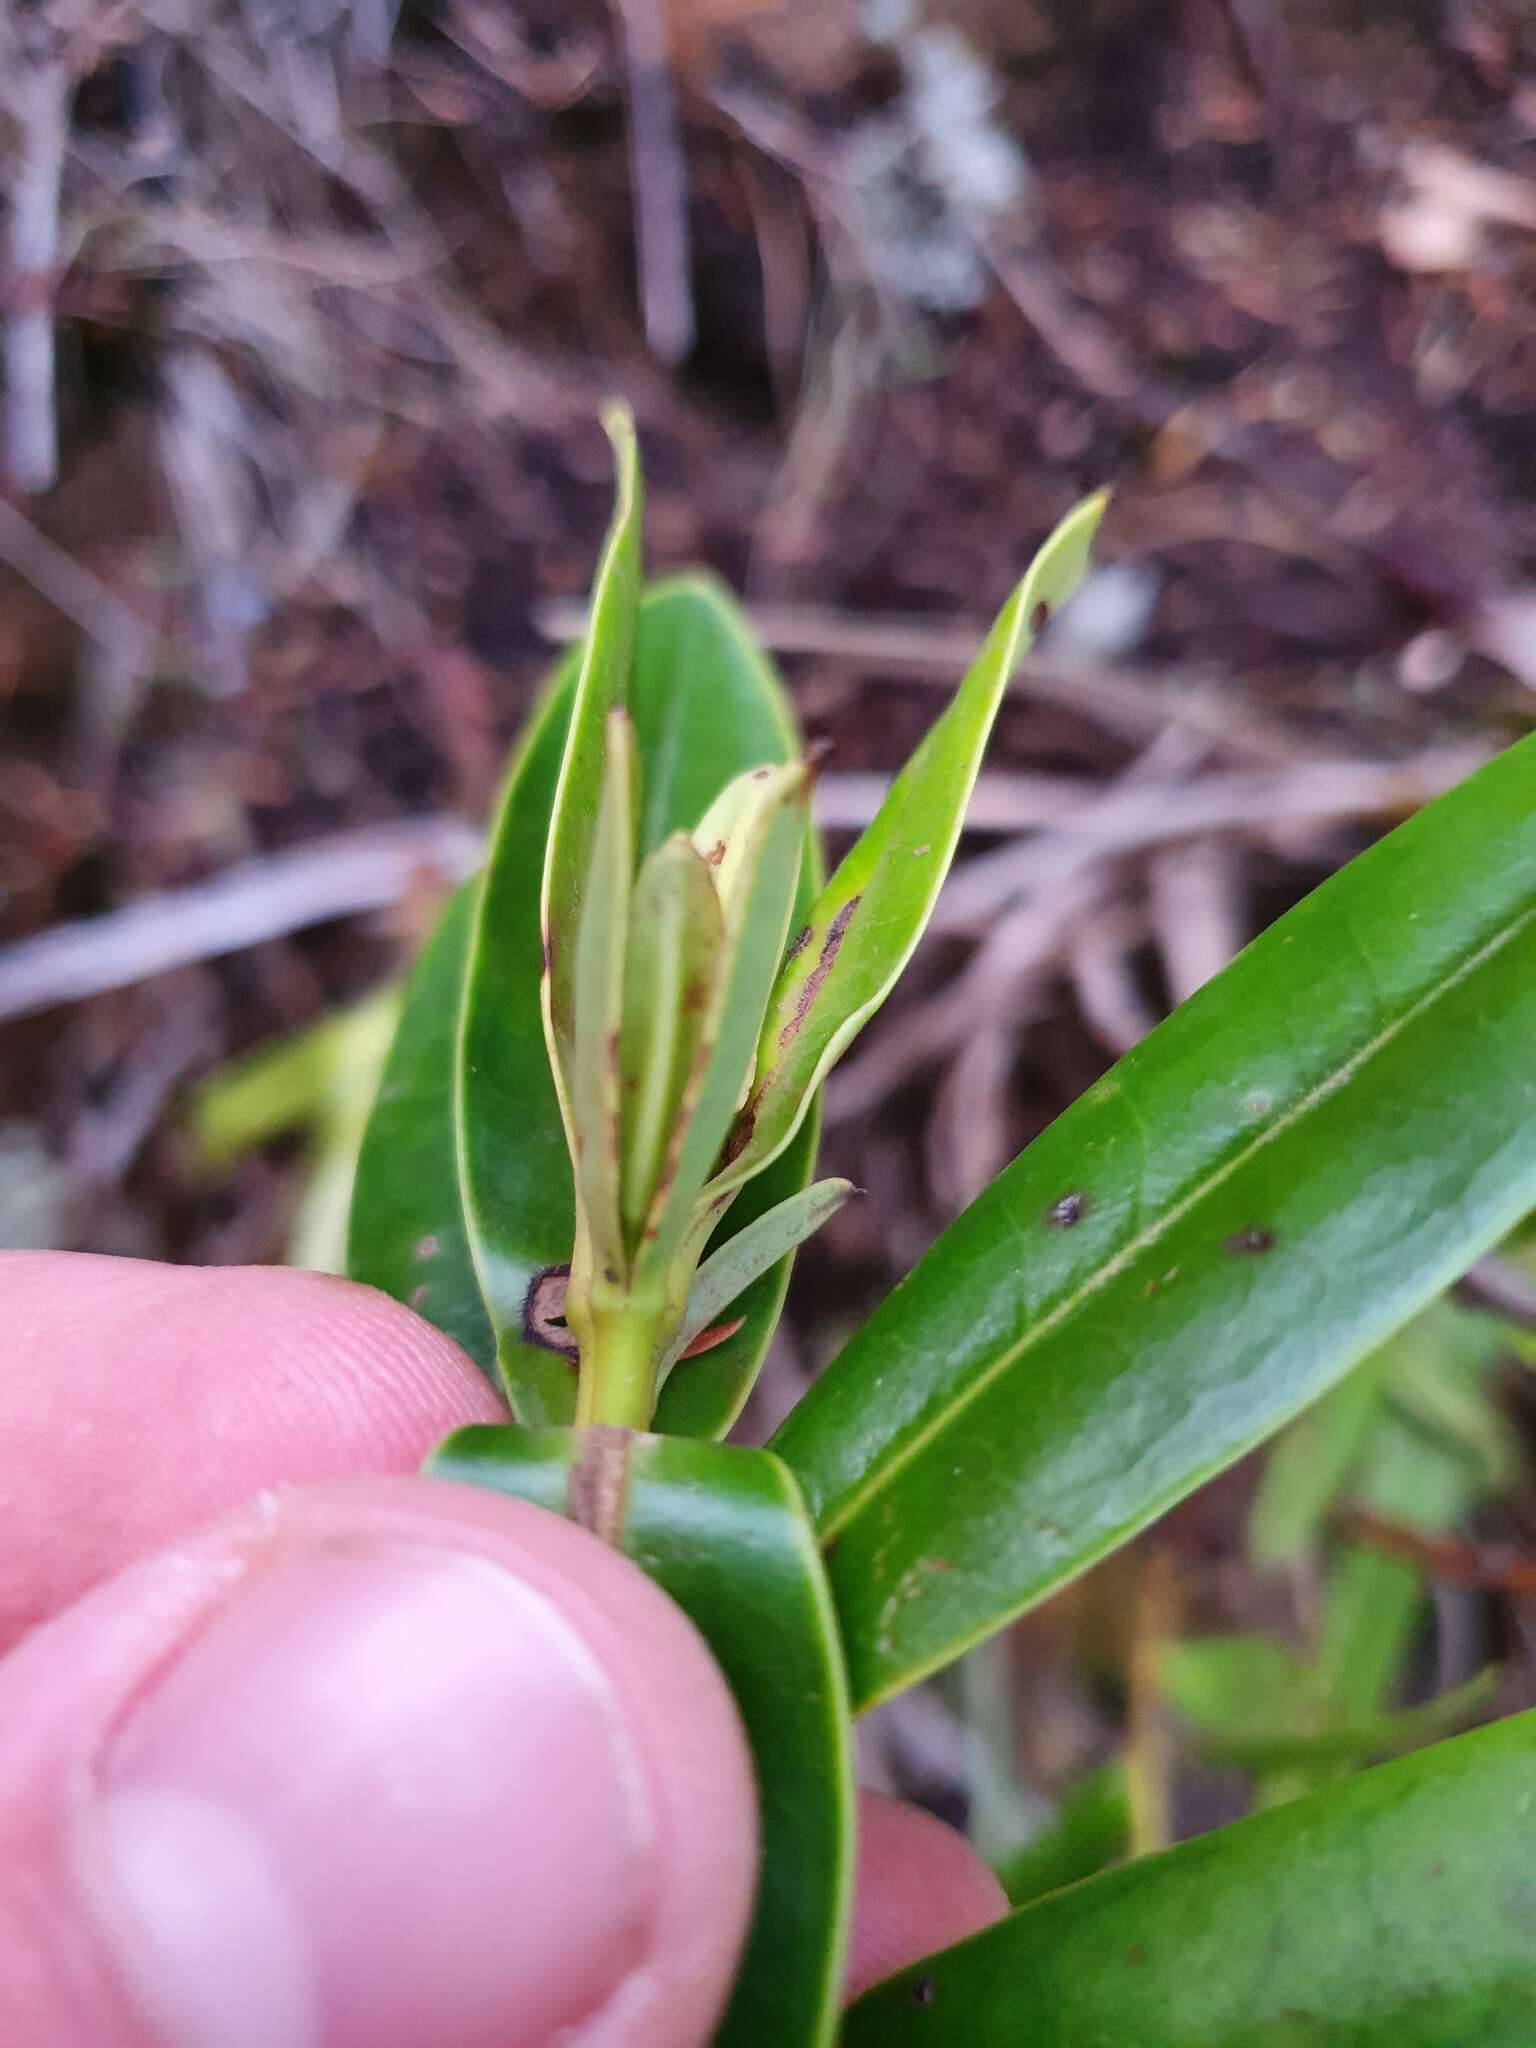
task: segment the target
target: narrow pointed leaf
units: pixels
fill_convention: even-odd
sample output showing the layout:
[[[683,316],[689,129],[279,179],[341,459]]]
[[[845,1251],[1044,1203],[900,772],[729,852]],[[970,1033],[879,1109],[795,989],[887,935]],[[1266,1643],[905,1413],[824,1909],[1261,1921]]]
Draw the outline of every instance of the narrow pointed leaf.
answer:
[[[1536,1882],[1536,1714],[1525,1713],[1362,1774],[1351,1781],[1063,1890],[868,1992],[845,2019],[844,2048],[1019,2048],[1092,2048],[1130,2042],[1141,2048],[1295,2048],[1314,2043],[1370,2048],[1527,2048],[1536,2006],[1536,1945],[1530,1937]]]
[[[749,1285],[825,1224],[854,1192],[853,1182],[831,1178],[817,1182],[773,1207],[740,1230],[700,1265],[689,1294],[687,1312],[664,1364],[668,1369],[703,1331],[720,1321]]]
[[[476,1426],[447,1439],[427,1468],[442,1477],[490,1487],[572,1516],[633,1557],[698,1626],[732,1688],[757,1767],[763,1854],[756,1910],[730,2005],[713,2039],[717,2048],[826,2048],[836,2032],[853,1864],[853,1798],[846,1690],[833,1615],[813,1532],[794,1481],[770,1453],[613,1430],[535,1431]]]
[[[539,989],[540,895],[544,854],[580,656],[564,663],[513,764],[492,834],[464,989],[457,1100],[465,1218],[480,1286],[497,1339],[502,1375],[515,1410],[526,1422],[563,1422],[574,1415],[576,1378],[566,1358],[527,1340],[524,1318],[531,1291],[542,1270],[570,1261],[574,1230],[573,1181],[544,1038]],[[725,593],[703,578],[690,577],[659,584],[645,594],[638,621],[629,703],[642,764],[639,851],[645,856],[672,832],[691,833],[717,790],[753,763],[789,760],[797,748],[783,693]],[[771,1334],[787,1275],[782,1267],[749,1289],[746,1326],[729,1343],[673,1373],[662,1402],[663,1427],[680,1434],[719,1435],[738,1411]],[[744,1191],[721,1230],[734,1231],[763,1203],[783,1198],[810,1179],[815,1133],[807,1131],[776,1166]]]
[[[656,1189],[669,1136],[701,1034],[712,966],[724,939],[719,899],[707,865],[686,834],[671,834],[647,859],[636,881],[632,907],[621,1045],[624,1224],[633,1241]]]
[[[1536,1202],[1536,737],[1508,751],[1352,863],[1252,944],[1047,1130],[937,1242],[816,1383],[776,1442],[801,1479],[827,1542],[856,1701],[865,1705],[934,1668],[1076,1574],[1287,1421],[1458,1276]]]
[[[482,1301],[469,1248],[459,1184],[453,1108],[454,1054],[459,1006],[479,885],[474,879],[456,891],[413,970],[358,1159],[348,1223],[347,1272],[353,1279],[379,1288],[407,1305],[455,1340],[493,1381],[497,1380],[495,1336]]]
[[[950,704],[896,779],[875,818],[841,862],[796,938],[775,985],[759,1048],[756,1085],[743,1115],[736,1154],[721,1175],[721,1186],[736,1185],[786,1144],[816,1089],[861,1026],[885,999],[922,935],[955,850],[969,799],[1004,691],[1046,616],[1072,594],[1086,573],[1092,541],[1106,502],[1101,493],[1078,506],[1051,535],[1011,597]]]
[[[578,1199],[590,1237],[595,1265],[618,1281],[626,1259],[620,1201],[620,1040],[634,855],[634,738],[626,714],[617,708],[608,714],[605,768],[575,951],[573,1030],[569,1082]]]
[[[677,1254],[696,1213],[699,1196],[716,1163],[751,1075],[760,1019],[783,947],[797,890],[806,834],[810,777],[802,763],[771,768],[760,783],[762,799],[754,801],[741,828],[739,842],[740,880],[722,906],[725,933],[716,957],[713,984],[677,1124],[635,1258],[635,1273],[664,1272]]]
[[[615,407],[605,414],[604,424],[613,446],[617,474],[616,505],[594,585],[589,630],[582,650],[544,860],[540,906],[544,954],[543,999],[545,1028],[559,1096],[569,1105],[574,1048],[578,940],[598,825],[606,755],[605,733],[609,712],[626,707],[640,599],[642,495],[633,423],[627,413]]]

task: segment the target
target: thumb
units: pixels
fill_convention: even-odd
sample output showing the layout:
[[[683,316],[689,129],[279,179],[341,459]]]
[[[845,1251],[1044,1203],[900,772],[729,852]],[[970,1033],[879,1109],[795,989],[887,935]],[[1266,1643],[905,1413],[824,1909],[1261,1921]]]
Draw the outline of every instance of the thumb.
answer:
[[[107,1583],[0,1661],[0,2041],[36,2048],[534,2048],[555,2038],[585,2048],[690,2048],[709,2039],[747,1922],[755,1863],[755,1817],[749,1759],[726,1686],[689,1622],[634,1566],[574,1526],[515,1502],[425,1479],[352,1483],[278,1496]]]

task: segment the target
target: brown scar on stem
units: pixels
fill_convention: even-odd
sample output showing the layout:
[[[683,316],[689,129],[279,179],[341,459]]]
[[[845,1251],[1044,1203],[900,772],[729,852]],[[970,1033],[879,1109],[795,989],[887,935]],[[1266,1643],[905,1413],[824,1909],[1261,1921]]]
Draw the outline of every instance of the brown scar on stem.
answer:
[[[632,1432],[617,1426],[598,1424],[585,1429],[579,1456],[570,1468],[567,1487],[567,1515],[607,1545],[616,1547],[622,1533],[632,1439]]]
[[[533,1277],[525,1297],[522,1320],[523,1340],[532,1346],[552,1351],[571,1360],[578,1357],[578,1344],[563,1320],[570,1265],[557,1265],[543,1268]]]
[[[817,963],[805,980],[797,999],[795,1013],[781,1029],[778,1044],[781,1053],[785,1051],[802,1028],[809,1012],[835,961],[838,951],[862,896],[855,894],[839,909],[828,928]]]

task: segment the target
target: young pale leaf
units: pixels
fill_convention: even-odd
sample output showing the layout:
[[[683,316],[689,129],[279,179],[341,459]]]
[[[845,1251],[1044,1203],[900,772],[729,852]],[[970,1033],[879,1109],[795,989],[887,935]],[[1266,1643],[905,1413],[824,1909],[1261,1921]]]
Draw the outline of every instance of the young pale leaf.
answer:
[[[700,1265],[690,1290],[685,1318],[662,1365],[668,1370],[695,1339],[717,1322],[759,1276],[769,1270],[835,1215],[855,1190],[852,1182],[831,1177],[818,1182],[774,1206],[741,1229]]]
[[[813,1387],[781,1431],[776,1445],[801,1478],[826,1541],[856,1700],[864,1706],[933,1669],[1085,1568],[1291,1418],[1497,1242],[1536,1201],[1536,1100],[1529,1055],[1536,1038],[1536,737],[1508,751],[1352,863],[1252,944],[1063,1115],[937,1242]]]
[[[453,1113],[454,1050],[460,999],[479,885],[476,880],[464,883],[452,898],[408,980],[401,1014],[358,1158],[348,1222],[346,1270],[351,1278],[379,1288],[409,1306],[454,1339],[493,1382],[497,1379],[495,1338],[481,1298],[467,1237],[459,1185]]]
[[[875,1987],[845,2018],[845,2048],[1018,2048],[1075,2048],[1133,2041],[1140,2048],[1283,2048],[1326,2043],[1373,2048],[1527,2048],[1536,2004],[1536,1945],[1531,1941],[1530,1902],[1536,1887],[1536,1714],[1525,1713],[1362,1774],[1349,1782],[1070,1887]]]
[[[633,423],[626,410],[610,408],[603,420],[614,449],[617,474],[616,504],[594,585],[589,631],[583,647],[545,852],[540,906],[544,955],[543,1004],[546,1036],[558,1094],[569,1119],[572,1069],[575,1056],[577,949],[598,826],[606,755],[605,729],[610,711],[626,707],[640,598],[642,493]]]
[[[571,1260],[574,1228],[571,1167],[545,1043],[539,991],[540,895],[545,846],[581,657],[573,655],[563,666],[514,762],[492,834],[464,987],[457,1093],[464,1213],[481,1292],[496,1334],[502,1375],[515,1411],[525,1422],[568,1422],[575,1412],[576,1378],[566,1358],[532,1340],[524,1324],[530,1295],[541,1273]],[[672,833],[691,831],[717,791],[752,763],[789,760],[797,748],[783,694],[726,593],[705,579],[690,577],[656,585],[640,604],[629,702],[642,762],[639,847],[644,856]],[[702,1436],[723,1433],[745,1397],[776,1319],[786,1278],[783,1266],[756,1283],[742,1303],[747,1323],[729,1342],[674,1373],[664,1394],[661,1419],[668,1431]],[[722,1228],[734,1230],[766,1202],[782,1199],[811,1178],[815,1133],[807,1131],[772,1169],[745,1190]],[[400,1266],[401,1299],[407,1298],[417,1277]],[[386,1151],[378,1150],[377,1172],[389,1173]]]
[[[725,936],[716,958],[714,980],[675,1130],[635,1260],[636,1276],[666,1272],[696,1217],[699,1195],[717,1160],[738,1105],[750,1080],[758,1027],[788,928],[802,861],[809,799],[809,773],[802,763],[755,770],[753,794],[738,832],[738,881],[722,903]]]
[[[605,766],[576,941],[569,1090],[578,1201],[595,1269],[618,1281],[627,1264],[620,1205],[620,1037],[625,981],[630,896],[633,884],[635,761],[633,732],[625,712],[616,708],[607,715]]]
[[[1107,501],[1102,493],[1082,502],[1055,530],[1012,595],[952,701],[895,780],[876,817],[839,865],[797,936],[774,986],[757,1056],[756,1079],[718,1185],[732,1188],[773,1158],[789,1139],[829,1069],[888,994],[921,937],[958,843],[963,817],[1001,700],[1022,656],[1051,612],[1073,594],[1086,573],[1092,541]]]
[[[791,1476],[772,1454],[607,1429],[529,1432],[478,1426],[456,1433],[434,1455],[428,1469],[443,1477],[498,1489],[578,1520],[634,1558],[696,1624],[734,1692],[757,1769],[763,1842],[757,1908],[730,2005],[713,2039],[717,2048],[828,2048],[835,2036],[852,1876],[854,1812],[846,1689],[830,1600],[810,1522]]]
[[[637,878],[632,905],[621,1042],[624,1225],[632,1247],[660,1177],[667,1143],[699,1043],[715,960],[725,939],[720,903],[708,866],[685,833],[673,833],[649,854]]]

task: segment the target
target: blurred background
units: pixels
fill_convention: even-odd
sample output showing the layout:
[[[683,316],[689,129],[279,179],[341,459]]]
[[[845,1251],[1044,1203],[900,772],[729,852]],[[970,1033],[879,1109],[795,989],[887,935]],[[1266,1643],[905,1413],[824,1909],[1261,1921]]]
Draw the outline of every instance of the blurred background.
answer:
[[[1381,832],[1536,719],[1536,14],[1521,0],[453,0],[17,0],[0,23],[4,185],[0,365],[0,1242],[187,1260],[335,1262],[352,1154],[390,1025],[391,989],[476,849],[510,736],[581,611],[610,496],[598,404],[618,391],[639,415],[652,568],[707,562],[740,592],[827,758],[822,815],[832,837],[864,821],[1050,524],[1088,487],[1116,486],[1096,574],[1013,689],[933,936],[829,1090],[824,1165],[869,1190],[802,1254],[785,1329],[749,1422],[766,1432],[852,1325],[1011,1155],[1254,932]],[[961,1667],[866,1723],[864,1772],[968,1823],[1020,1897],[1536,1697],[1536,1255],[1510,1245],[1282,1438]]]

